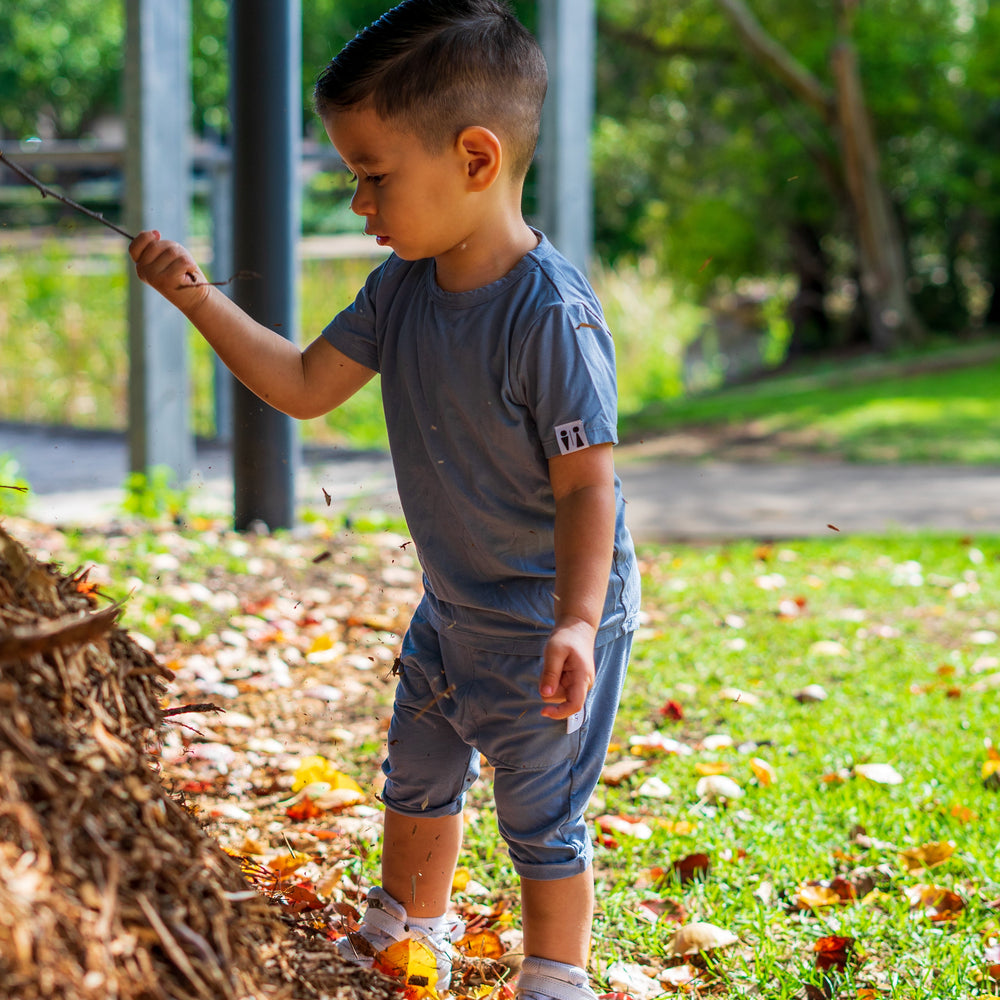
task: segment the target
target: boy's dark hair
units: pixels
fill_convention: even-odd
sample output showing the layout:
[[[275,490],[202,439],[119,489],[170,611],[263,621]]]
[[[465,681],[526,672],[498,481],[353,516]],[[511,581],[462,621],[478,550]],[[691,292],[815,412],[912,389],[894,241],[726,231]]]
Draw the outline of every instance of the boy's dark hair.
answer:
[[[509,155],[513,177],[524,178],[536,147],[547,76],[544,58],[536,40],[516,18],[505,0],[404,0],[352,39],[318,77],[314,93],[315,107],[321,118],[334,111],[370,106],[381,117],[416,132],[429,150],[436,152],[454,140],[464,127],[479,125],[496,132]]]

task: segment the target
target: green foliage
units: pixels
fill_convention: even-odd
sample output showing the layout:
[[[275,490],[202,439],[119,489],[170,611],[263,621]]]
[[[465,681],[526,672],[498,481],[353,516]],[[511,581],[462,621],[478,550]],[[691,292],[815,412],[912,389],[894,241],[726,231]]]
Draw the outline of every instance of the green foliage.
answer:
[[[153,522],[165,520],[180,521],[188,510],[191,493],[189,489],[176,486],[176,474],[167,466],[155,466],[147,473],[133,472],[128,475],[125,482],[125,496],[122,502],[123,512],[130,516]]]
[[[703,296],[750,277],[772,277],[794,271],[797,251],[788,234],[802,224],[820,236],[831,268],[831,308],[846,294],[838,315],[843,322],[849,314],[855,260],[837,144],[821,117],[754,62],[713,0],[676,4],[658,0],[619,0],[599,6],[598,115],[594,152],[599,250],[608,258],[650,253],[682,293]],[[928,324],[942,332],[981,322],[990,307],[990,286],[1000,254],[995,66],[1000,52],[1000,17],[995,5],[878,0],[857,6],[853,32],[882,161],[884,180],[901,218],[911,258],[911,290]],[[790,5],[779,0],[754,0],[748,5],[766,30],[832,93],[829,56],[839,37],[838,3]]]
[[[20,0],[0,5],[0,37],[4,54],[0,66],[0,133],[22,140],[41,133],[60,138],[86,135],[96,118],[119,110],[120,77],[124,50],[124,4],[119,0]]]
[[[19,463],[13,456],[6,453],[0,453],[0,515],[17,516],[22,516],[27,513],[29,506],[30,485],[24,477]]]

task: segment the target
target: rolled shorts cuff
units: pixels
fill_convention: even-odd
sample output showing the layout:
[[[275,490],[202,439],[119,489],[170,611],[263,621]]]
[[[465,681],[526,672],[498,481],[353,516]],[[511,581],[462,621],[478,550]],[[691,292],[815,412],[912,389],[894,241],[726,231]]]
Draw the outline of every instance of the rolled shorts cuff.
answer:
[[[396,813],[410,817],[431,818],[445,817],[458,814],[463,811],[465,797],[464,792],[459,798],[434,807],[428,806],[424,808],[415,808],[395,802],[390,794],[383,790],[381,800],[386,807]]]
[[[582,853],[567,861],[548,863],[543,862],[535,863],[521,862],[511,857],[511,862],[515,870],[520,877],[537,881],[554,881],[573,877],[586,871],[592,865],[593,850],[591,845],[588,841]]]

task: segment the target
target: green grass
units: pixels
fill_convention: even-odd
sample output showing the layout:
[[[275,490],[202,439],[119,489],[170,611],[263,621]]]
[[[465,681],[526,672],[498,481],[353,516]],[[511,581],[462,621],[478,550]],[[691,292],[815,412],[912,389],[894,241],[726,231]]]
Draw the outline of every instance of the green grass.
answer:
[[[613,961],[639,962],[655,976],[681,963],[667,954],[673,923],[643,919],[643,904],[668,905],[736,934],[739,943],[695,961],[705,984],[700,995],[799,998],[808,985],[835,997],[966,998],[1000,993],[990,981],[987,947],[1000,936],[1000,790],[982,780],[990,749],[1000,744],[1000,612],[994,599],[1000,585],[1000,538],[923,533],[882,538],[846,537],[763,546],[749,543],[643,549],[644,621],[637,640],[609,761],[641,759],[644,768],[621,785],[601,785],[590,806],[599,902],[592,967],[602,986]],[[56,555],[70,566],[96,560],[113,598],[144,581],[126,609],[130,625],[176,648],[178,614],[200,622],[203,635],[225,627],[233,611],[207,605],[190,583],[247,596],[263,577],[283,580],[282,590],[294,594],[304,567],[319,575],[300,539],[242,537],[204,523],[195,530],[66,534]],[[488,783],[475,788],[462,862],[496,899],[515,897],[516,882],[495,828]],[[924,882],[956,892],[964,905],[951,919],[934,921],[911,907],[905,892]],[[857,898],[840,905],[804,909],[794,902],[801,885],[839,878],[855,885]],[[696,791],[700,767],[723,765],[744,794],[725,805],[706,803]],[[853,938],[853,960],[840,970],[818,970],[813,945],[830,934]],[[899,852],[942,841],[954,843],[954,854],[926,872],[909,871]],[[597,817],[615,814],[647,823],[649,839],[617,835],[613,844],[598,836]],[[370,741],[341,750],[341,768],[366,776],[374,767]],[[690,882],[669,877],[673,863],[697,852],[708,856],[708,873]],[[367,551],[356,537],[350,554],[357,571],[378,579],[377,546]],[[855,770],[866,764],[892,765],[901,783],[877,784]],[[679,743],[682,753],[632,751],[656,732]],[[358,854],[365,877],[376,878],[378,849]],[[654,776],[670,787],[664,798],[643,795],[643,783]],[[795,695],[808,685],[822,685],[827,699],[804,703]],[[754,774],[754,757],[773,767],[772,784]],[[712,749],[709,737],[725,737],[728,744]],[[747,693],[734,702],[726,688]],[[670,702],[678,719],[662,713]]]
[[[655,401],[623,415],[622,430],[626,438],[692,427],[749,429],[756,439],[776,438],[779,451],[785,441],[789,455],[806,451],[835,454],[856,462],[917,461],[1000,464],[1000,410],[996,405],[997,387],[1000,383],[1000,342],[946,348],[920,356],[846,362],[833,369],[827,361],[812,364],[813,371],[774,375],[751,385],[729,388],[691,397]]]

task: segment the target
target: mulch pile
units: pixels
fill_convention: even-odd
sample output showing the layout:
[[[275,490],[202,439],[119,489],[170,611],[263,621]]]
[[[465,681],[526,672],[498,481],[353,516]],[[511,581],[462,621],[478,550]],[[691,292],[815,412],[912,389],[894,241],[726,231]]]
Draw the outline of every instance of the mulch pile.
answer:
[[[327,939],[259,893],[248,882],[237,859],[224,852],[183,804],[166,791],[157,773],[153,749],[166,724],[162,703],[170,673],[115,625],[118,607],[99,607],[84,576],[41,564],[0,526],[0,994],[7,1000],[58,998],[77,1000],[376,1000],[399,996],[396,982],[340,962]]]

